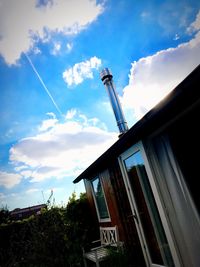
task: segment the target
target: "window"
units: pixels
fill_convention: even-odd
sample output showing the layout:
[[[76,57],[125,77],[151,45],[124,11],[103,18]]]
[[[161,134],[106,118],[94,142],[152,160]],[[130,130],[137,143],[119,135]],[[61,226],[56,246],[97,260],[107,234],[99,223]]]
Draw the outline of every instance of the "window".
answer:
[[[157,191],[151,171],[142,143],[140,142],[126,151],[120,156],[119,160],[124,180],[132,211],[132,215],[135,221],[141,245],[147,265],[152,267],[159,266],[174,266],[174,264],[166,234],[164,227],[166,228],[166,222],[160,202]]]
[[[109,215],[108,210],[102,185],[99,177],[97,177],[91,181],[93,192],[93,194],[97,211],[98,215],[100,221],[105,221],[109,220]]]

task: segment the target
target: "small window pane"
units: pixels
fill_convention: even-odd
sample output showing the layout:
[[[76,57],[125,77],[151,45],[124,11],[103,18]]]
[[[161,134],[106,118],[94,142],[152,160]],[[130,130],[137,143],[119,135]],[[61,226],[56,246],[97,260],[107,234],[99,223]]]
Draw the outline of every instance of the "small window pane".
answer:
[[[96,201],[97,206],[100,218],[101,219],[109,218],[108,212],[105,200],[103,189],[99,178],[97,177],[96,179],[92,181],[93,188],[94,194]]]

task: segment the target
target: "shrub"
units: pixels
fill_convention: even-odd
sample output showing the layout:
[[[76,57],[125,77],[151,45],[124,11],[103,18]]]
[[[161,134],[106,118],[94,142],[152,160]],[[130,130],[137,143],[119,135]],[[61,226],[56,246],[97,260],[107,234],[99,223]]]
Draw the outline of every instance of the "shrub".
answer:
[[[11,222],[0,226],[0,267],[65,267],[70,266],[77,267],[82,265],[82,245],[88,242],[92,233],[94,226],[91,220],[91,216],[86,197],[83,194],[77,201],[73,194],[66,208],[53,207],[48,210],[44,211],[39,215],[31,217],[25,220],[15,222]]]
[[[123,247],[116,248],[114,247],[115,248],[110,247],[109,250],[109,255],[108,260],[106,264],[107,267],[111,266],[114,267],[123,267],[128,266],[128,259],[126,251]]]

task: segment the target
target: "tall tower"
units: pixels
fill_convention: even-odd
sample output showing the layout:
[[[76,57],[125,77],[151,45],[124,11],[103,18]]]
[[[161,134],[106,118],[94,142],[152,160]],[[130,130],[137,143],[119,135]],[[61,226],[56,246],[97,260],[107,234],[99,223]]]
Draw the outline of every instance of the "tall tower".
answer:
[[[113,81],[113,76],[111,72],[108,68],[106,68],[102,70],[100,74],[101,79],[108,93],[113,110],[117,123],[118,128],[119,128],[120,136],[129,130],[128,129],[127,123],[125,120],[125,118],[120,104],[119,99],[116,92]]]

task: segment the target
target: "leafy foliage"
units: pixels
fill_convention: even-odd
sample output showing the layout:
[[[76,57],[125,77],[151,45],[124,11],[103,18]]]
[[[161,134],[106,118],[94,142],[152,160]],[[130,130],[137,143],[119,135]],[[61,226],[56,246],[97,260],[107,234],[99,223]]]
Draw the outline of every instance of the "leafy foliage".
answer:
[[[93,238],[92,236],[95,231],[95,228],[91,220],[91,214],[85,194],[82,194],[78,200],[76,198],[75,192],[70,199],[66,208],[53,207],[48,210],[44,211],[39,215],[30,217],[24,220],[0,225],[0,267],[61,267],[82,266],[82,245],[90,242]]]
[[[10,215],[9,217],[9,212],[7,208],[8,207],[4,207],[0,209],[0,224],[5,223],[7,223],[9,221]]]
[[[117,249],[112,247],[110,248],[109,249],[109,258],[107,264],[107,266],[120,267],[128,266],[128,257],[127,252],[124,247],[123,249],[122,247]]]

